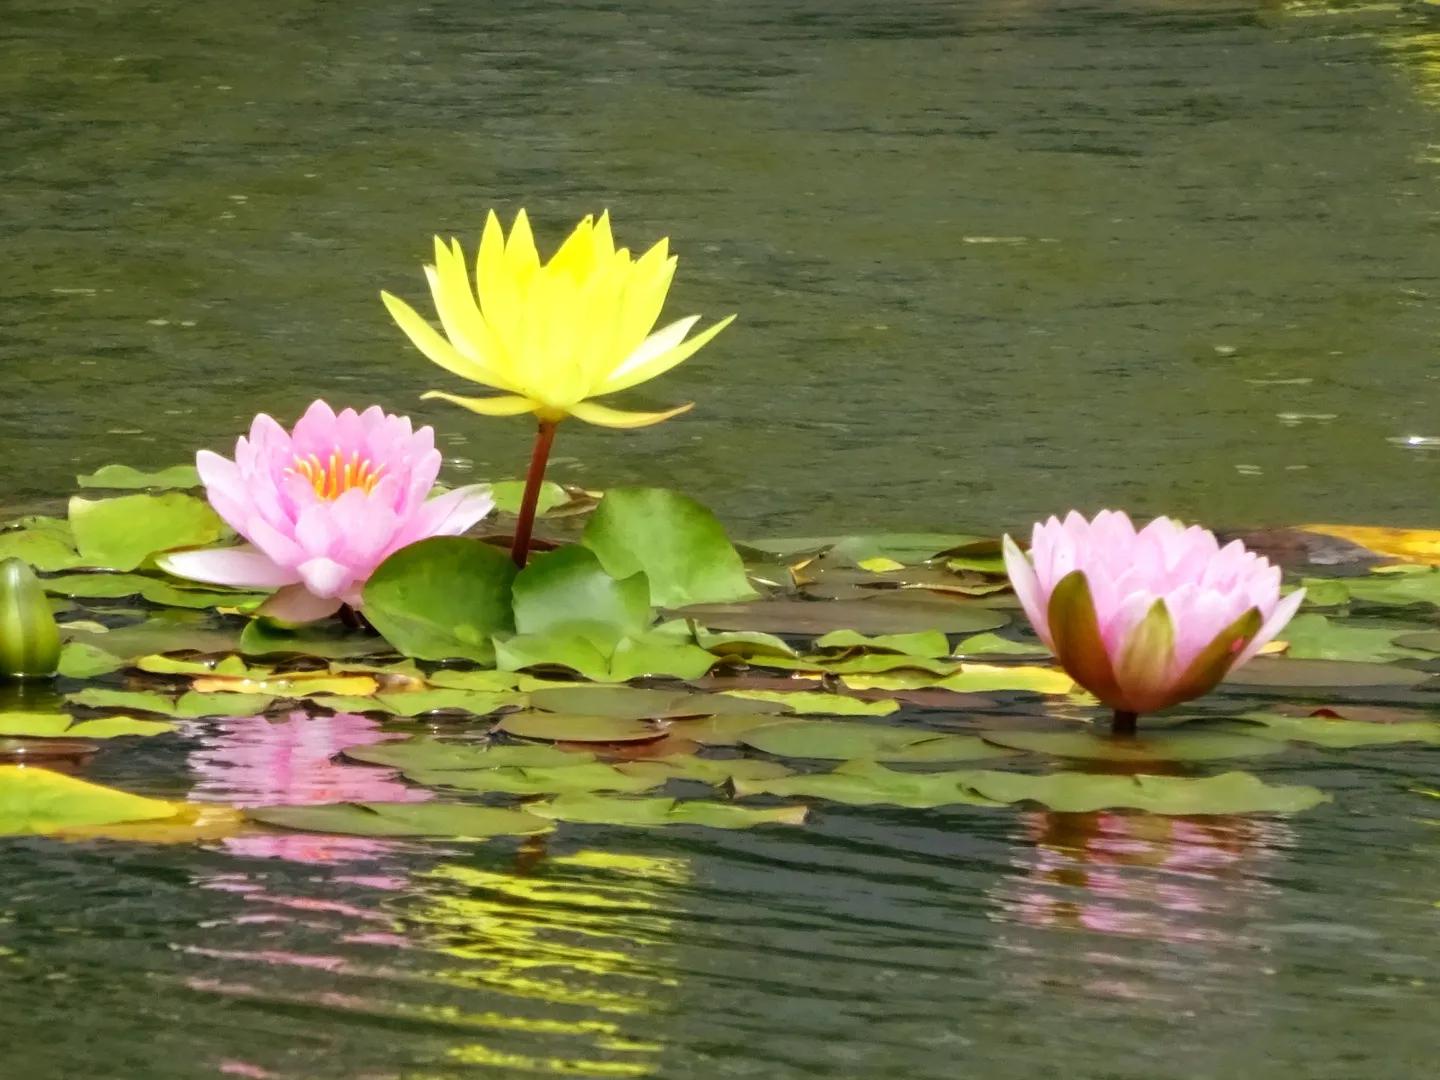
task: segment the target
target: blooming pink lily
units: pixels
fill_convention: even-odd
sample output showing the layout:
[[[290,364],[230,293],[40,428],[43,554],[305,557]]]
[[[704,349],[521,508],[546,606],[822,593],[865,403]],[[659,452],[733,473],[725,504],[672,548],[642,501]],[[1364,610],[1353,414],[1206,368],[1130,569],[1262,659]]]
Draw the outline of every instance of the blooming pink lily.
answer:
[[[1124,512],[1101,511],[1091,522],[1073,510],[1063,521],[1054,517],[1034,527],[1029,559],[1008,535],[1004,541],[1004,557],[1013,587],[1035,631],[1053,651],[1068,674],[1116,712],[1117,731],[1132,728],[1135,715],[1159,710],[1208,692],[1231,671],[1248,661],[1286,625],[1304,598],[1302,589],[1280,599],[1281,570],[1235,541],[1222,548],[1212,532],[1160,517],[1138,530]]]
[[[255,417],[248,436],[238,439],[234,460],[203,450],[195,462],[213,509],[248,543],[237,547],[174,552],[159,560],[163,568],[181,577],[235,587],[278,590],[260,612],[293,624],[332,615],[343,605],[360,606],[362,588],[377,566],[393,552],[425,538],[462,534],[494,508],[488,485],[472,485],[428,499],[442,462],[430,426],[413,431],[410,419],[386,414],[377,406],[358,414],[352,408],[336,413],[324,401],[315,401],[289,433],[265,413]]]

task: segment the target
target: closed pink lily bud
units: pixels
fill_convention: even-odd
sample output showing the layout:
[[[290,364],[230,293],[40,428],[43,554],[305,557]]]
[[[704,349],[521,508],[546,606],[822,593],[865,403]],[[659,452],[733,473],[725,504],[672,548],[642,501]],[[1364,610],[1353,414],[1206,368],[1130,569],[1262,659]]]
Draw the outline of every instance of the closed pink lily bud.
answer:
[[[1117,713],[1117,728],[1136,714],[1153,712],[1207,693],[1231,671],[1248,661],[1286,625],[1303,600],[1303,589],[1280,599],[1281,570],[1235,541],[1222,548],[1212,532],[1160,517],[1138,530],[1124,512],[1100,511],[1092,521],[1073,511],[1062,521],[1054,517],[1034,527],[1028,559],[1008,535],[1004,540],[1004,557],[1011,582],[1031,623],[1069,675]]]
[[[267,414],[253,420],[249,436],[238,439],[234,461],[205,450],[197,455],[196,464],[212,507],[248,544],[235,547],[170,553],[158,561],[165,570],[182,577],[234,587],[278,590],[260,613],[298,624],[335,613],[343,604],[358,608],[364,584],[378,565],[397,550],[428,537],[461,535],[494,508],[488,485],[474,485],[429,498],[441,465],[432,427],[413,430],[410,419],[384,413],[379,407],[335,413],[324,401],[315,401],[289,433]]]

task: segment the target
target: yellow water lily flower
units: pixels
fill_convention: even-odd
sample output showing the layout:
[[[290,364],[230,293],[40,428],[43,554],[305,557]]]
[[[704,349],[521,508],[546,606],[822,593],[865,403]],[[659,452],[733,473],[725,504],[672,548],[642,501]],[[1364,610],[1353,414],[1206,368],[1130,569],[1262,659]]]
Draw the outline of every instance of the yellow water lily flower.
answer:
[[[480,243],[473,286],[459,241],[435,238],[435,264],[425,268],[443,335],[436,331],[407,304],[388,292],[381,295],[393,318],[425,357],[454,374],[502,392],[498,396],[464,397],[433,391],[423,396],[447,400],[483,415],[502,416],[532,413],[545,425],[570,416],[609,428],[635,428],[657,423],[690,409],[690,404],[656,413],[623,411],[590,400],[624,390],[664,373],[695,353],[733,320],[733,315],[686,340],[700,316],[687,316],[653,332],[677,264],[664,238],[638,258],[614,245],[608,213],[585,217],[547,263],[541,262],[525,210],[519,211],[507,238],[495,212],[489,212]]]

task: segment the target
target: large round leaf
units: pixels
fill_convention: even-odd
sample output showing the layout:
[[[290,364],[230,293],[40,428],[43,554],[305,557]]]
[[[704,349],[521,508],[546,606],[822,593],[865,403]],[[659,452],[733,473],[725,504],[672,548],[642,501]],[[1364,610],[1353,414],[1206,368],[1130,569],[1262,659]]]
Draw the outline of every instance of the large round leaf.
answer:
[[[649,586],[643,572],[618,580],[606,572],[596,555],[585,547],[571,546],[535,556],[526,568],[518,573],[512,585],[515,630],[520,634],[537,635],[552,633],[578,635],[591,639],[600,649],[609,651],[620,638],[644,633],[652,621]]]
[[[1270,754],[1282,748],[1277,743],[1245,735],[1187,727],[1142,732],[1133,737],[1121,737],[1077,731],[988,731],[980,733],[984,740],[998,746],[1068,758],[1129,762],[1198,761]]]
[[[974,760],[1007,756],[1009,752],[973,736],[938,733],[933,731],[871,723],[835,721],[791,721],[756,727],[739,735],[740,742],[754,749],[784,757],[839,760],[866,758],[881,761],[901,762]]]
[[[107,569],[126,571],[136,569],[151,555],[172,549],[212,543],[224,534],[224,525],[207,503],[193,496],[173,492],[159,495],[139,494],[100,500],[72,497],[69,506],[69,518],[79,554],[86,564]]]
[[[667,733],[664,728],[643,721],[616,717],[524,711],[504,716],[495,727],[499,730],[516,737],[549,741],[606,743],[645,741],[661,738]]]
[[[1202,815],[1268,812],[1287,813],[1310,809],[1330,798],[1311,786],[1269,786],[1251,774],[1235,772],[1199,779],[1149,775],[1123,776],[1071,773],[1036,775],[980,770],[970,776],[969,785],[981,795],[1003,802],[1037,802],[1059,812],[1082,812],[1128,808],[1169,815]]]
[[[438,537],[418,542],[393,554],[375,571],[364,588],[364,611],[367,618],[388,641],[407,656],[430,660],[465,658],[488,664],[494,657],[490,636],[511,631],[511,586],[517,569],[504,552],[480,541],[458,537]]]
[[[674,492],[656,488],[616,488],[608,491],[587,523],[582,542],[595,552],[606,571],[619,580],[643,571],[647,576],[653,604],[670,607],[741,600],[756,595],[745,574],[743,563],[714,515],[694,500]]]

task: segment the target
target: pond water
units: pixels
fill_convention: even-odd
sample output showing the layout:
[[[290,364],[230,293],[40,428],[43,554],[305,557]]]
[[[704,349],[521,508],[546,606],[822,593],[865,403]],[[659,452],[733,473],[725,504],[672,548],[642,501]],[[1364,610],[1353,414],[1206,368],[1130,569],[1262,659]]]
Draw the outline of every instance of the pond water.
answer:
[[[408,410],[439,425],[454,480],[517,475],[527,448],[522,421],[484,421],[416,397],[447,378],[410,350],[377,300],[382,287],[417,298],[431,231],[475,235],[485,209],[528,207],[549,245],[583,211],[610,206],[623,242],[670,235],[682,261],[670,310],[741,319],[694,360],[630,395],[639,407],[696,399],[692,416],[642,433],[564,429],[553,478],[590,487],[658,481],[701,497],[741,536],[902,527],[999,530],[1072,505],[1173,511],[1228,525],[1337,520],[1423,524],[1433,520],[1436,348],[1440,340],[1440,9],[1422,4],[964,0],[612,3],[139,4],[138,0],[9,0],[0,33],[1,220],[11,244],[0,273],[4,505],[43,506],[98,464],[164,465],[230,442],[258,408],[293,417],[312,397]],[[1165,818],[979,810],[819,809],[805,830],[737,832],[570,827],[544,845],[398,843],[295,835],[182,847],[6,841],[0,901],[0,1034],[17,1077],[413,1079],[450,1076],[980,1078],[1409,1078],[1432,1072],[1440,933],[1440,836],[1407,788],[1435,777],[1433,751],[1380,748],[1351,753],[1299,749],[1253,769],[1267,779],[1320,785],[1337,801],[1297,818]],[[92,777],[145,793],[265,801],[256,774],[299,787],[371,782],[335,772],[323,725],[280,765],[256,761],[240,732],[211,727],[183,739],[106,749]]]

